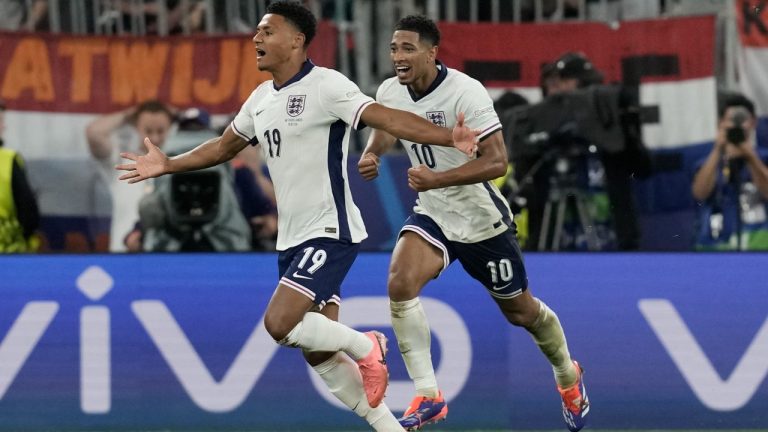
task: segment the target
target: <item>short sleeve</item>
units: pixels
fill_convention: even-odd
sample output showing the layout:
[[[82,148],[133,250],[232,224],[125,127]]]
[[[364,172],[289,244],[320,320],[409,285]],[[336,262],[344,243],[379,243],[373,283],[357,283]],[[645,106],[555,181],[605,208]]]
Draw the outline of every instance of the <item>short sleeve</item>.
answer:
[[[463,112],[465,116],[465,125],[472,129],[477,129],[481,131],[477,138],[481,141],[496,132],[501,130],[502,126],[498,116],[494,109],[492,100],[486,89],[478,81],[471,79],[463,87],[464,90],[458,101],[457,112]]]
[[[257,95],[258,88],[253,91],[231,123],[232,130],[243,139],[247,141],[252,145],[258,144],[258,140],[255,133],[253,118],[253,114],[257,98],[256,93]]]
[[[331,82],[322,86],[321,100],[324,107],[330,114],[357,129],[365,126],[359,120],[365,108],[375,102],[372,98],[364,94],[357,85],[341,74],[335,71],[331,71],[330,78]]]

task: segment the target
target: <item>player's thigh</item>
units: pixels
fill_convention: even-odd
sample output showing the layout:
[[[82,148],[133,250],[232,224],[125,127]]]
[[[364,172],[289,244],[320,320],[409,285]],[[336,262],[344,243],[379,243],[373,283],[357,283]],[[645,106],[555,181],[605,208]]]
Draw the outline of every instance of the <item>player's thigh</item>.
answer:
[[[328,238],[319,238],[310,240],[280,253],[278,259],[278,264],[281,277],[278,287],[269,304],[265,318],[265,324],[274,338],[290,330],[303,319],[303,314],[315,307],[320,311],[328,304],[339,304],[341,300],[340,286],[358,253],[359,244]]]
[[[413,231],[404,231],[399,238],[394,249],[389,269],[388,280],[388,292],[391,299],[395,301],[402,301],[409,300],[417,296],[426,283],[439,275],[446,265],[444,252]]]

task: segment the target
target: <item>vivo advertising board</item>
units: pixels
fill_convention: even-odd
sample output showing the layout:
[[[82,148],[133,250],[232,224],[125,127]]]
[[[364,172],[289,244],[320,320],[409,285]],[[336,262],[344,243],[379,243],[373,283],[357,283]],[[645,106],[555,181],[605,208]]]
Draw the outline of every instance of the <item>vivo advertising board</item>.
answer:
[[[3,257],[0,263],[0,431],[73,430],[264,430],[366,430],[366,424],[332,398],[296,350],[278,347],[263,330],[262,315],[278,278],[275,255],[220,255],[55,256]],[[767,254],[529,254],[527,261],[531,289],[557,312],[564,327],[573,357],[582,363],[592,405],[591,424],[594,428],[697,429],[768,429],[768,285],[765,281]],[[562,429],[559,400],[549,366],[524,330],[507,324],[486,292],[456,265],[426,287],[422,297],[433,331],[433,353],[438,379],[450,405],[450,415],[439,429]],[[389,255],[367,253],[359,257],[344,284],[341,321],[360,329],[380,329],[390,337],[391,382],[385,402],[399,415],[414,395],[390,328],[385,282]]]

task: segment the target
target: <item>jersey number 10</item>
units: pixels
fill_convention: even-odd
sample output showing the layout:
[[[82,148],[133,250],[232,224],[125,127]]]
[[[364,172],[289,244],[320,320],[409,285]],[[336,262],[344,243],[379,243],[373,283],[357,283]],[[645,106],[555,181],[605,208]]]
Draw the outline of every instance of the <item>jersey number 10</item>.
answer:
[[[420,145],[415,143],[411,145],[411,148],[414,152],[420,164],[423,164],[430,168],[435,168],[436,162],[432,151],[430,146],[426,145]]]

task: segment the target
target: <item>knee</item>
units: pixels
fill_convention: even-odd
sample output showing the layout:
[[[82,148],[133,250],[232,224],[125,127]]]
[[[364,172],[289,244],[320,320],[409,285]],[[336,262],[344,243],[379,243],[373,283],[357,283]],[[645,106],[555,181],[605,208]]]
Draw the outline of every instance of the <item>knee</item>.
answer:
[[[278,313],[267,311],[264,318],[264,326],[270,336],[278,343],[286,338],[295,325],[292,325]]]
[[[412,270],[400,267],[392,267],[389,272],[387,285],[388,289],[388,294],[391,300],[396,301],[406,301],[415,298],[419,293],[425,282],[422,282],[416,273]]]
[[[524,304],[502,309],[503,313],[510,324],[519,327],[529,328],[533,325],[538,317],[538,308],[533,305]]]
[[[518,327],[522,327],[526,328],[531,326],[535,320],[535,316],[532,317],[522,311],[505,311],[505,316],[509,323],[513,325]]]

